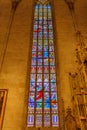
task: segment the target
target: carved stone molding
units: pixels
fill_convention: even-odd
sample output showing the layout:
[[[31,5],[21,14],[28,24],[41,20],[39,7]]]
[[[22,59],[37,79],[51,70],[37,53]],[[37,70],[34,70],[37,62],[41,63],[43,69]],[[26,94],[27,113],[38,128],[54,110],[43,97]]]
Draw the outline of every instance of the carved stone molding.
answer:
[[[66,130],[77,130],[77,126],[76,121],[72,114],[71,108],[69,107],[68,106],[66,113],[67,111],[67,114],[65,118],[65,126]]]
[[[49,0],[36,0],[36,3],[41,4],[47,4],[51,1]]]

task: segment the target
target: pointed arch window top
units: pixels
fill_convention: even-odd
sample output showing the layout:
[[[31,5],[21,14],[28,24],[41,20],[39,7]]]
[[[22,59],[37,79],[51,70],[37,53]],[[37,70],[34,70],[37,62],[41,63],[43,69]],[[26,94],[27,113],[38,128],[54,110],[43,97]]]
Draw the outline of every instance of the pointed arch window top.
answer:
[[[41,4],[45,4],[49,2],[49,0],[37,0],[37,4],[39,2]]]

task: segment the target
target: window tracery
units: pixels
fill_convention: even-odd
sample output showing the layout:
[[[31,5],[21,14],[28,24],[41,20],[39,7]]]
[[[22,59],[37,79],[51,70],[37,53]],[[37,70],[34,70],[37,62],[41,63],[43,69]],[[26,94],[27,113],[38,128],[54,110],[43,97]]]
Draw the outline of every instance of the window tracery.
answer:
[[[46,0],[38,0],[43,4],[35,4],[34,23],[33,32],[33,36],[32,55],[31,67],[30,78],[30,83],[28,105],[28,115],[27,126],[30,127],[48,127],[52,126],[54,127],[58,127],[59,123],[58,114],[58,101],[57,96],[58,98],[57,91],[56,77],[55,60],[54,43],[53,28],[52,17],[51,8],[51,4],[46,4],[44,3],[48,1]]]

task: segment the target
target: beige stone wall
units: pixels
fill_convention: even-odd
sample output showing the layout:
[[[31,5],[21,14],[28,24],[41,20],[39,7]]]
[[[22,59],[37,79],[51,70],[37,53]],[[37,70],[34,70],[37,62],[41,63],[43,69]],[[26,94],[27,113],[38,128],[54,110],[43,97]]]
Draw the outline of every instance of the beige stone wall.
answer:
[[[2,130],[25,130],[26,126],[26,118],[27,114],[26,113],[27,109],[26,108],[27,102],[28,80],[29,68],[30,62],[29,64],[30,58],[31,47],[32,41],[31,43],[32,38],[31,31],[32,33],[33,9],[34,0],[22,0],[17,9],[15,13],[9,38],[7,48],[5,53],[4,52],[6,45],[9,23],[9,21],[11,14],[11,1],[9,0],[0,0],[0,68],[2,64],[2,68],[0,70],[0,88],[8,89],[8,94],[5,113]],[[68,74],[69,72],[73,72],[76,70],[75,65],[76,67],[75,59],[76,61],[75,55],[76,41],[74,28],[72,22],[72,20],[68,7],[64,1],[65,0],[57,1],[59,0],[54,0],[53,3],[53,11],[54,15],[53,15],[55,38],[55,49],[56,53],[57,69],[57,77],[59,92],[59,99],[63,98],[64,100],[64,107],[66,110],[68,106],[72,107],[71,98],[71,94],[69,78]],[[77,0],[75,4],[76,16],[79,22],[79,27],[82,32],[83,36],[84,34],[85,44],[87,41],[87,1],[85,0]],[[5,55],[4,59],[3,61],[3,65],[2,62],[3,56],[4,53]],[[60,105],[59,103],[61,112],[61,102]]]
[[[4,119],[3,126],[2,130],[21,130],[24,128],[25,124],[26,117],[25,114],[25,101],[26,103],[25,95],[27,88],[26,80],[28,79],[27,74],[29,70],[29,65],[28,63],[29,61],[31,41],[32,20],[33,6],[33,1],[31,0],[22,0],[17,9],[15,13],[10,34],[8,43],[4,59],[4,61],[1,72],[0,73],[0,88],[3,88],[8,89],[8,94],[5,113]],[[2,59],[7,39],[6,38],[6,33],[8,33],[8,28],[10,16],[12,12],[11,9],[11,1],[9,0],[6,1],[2,0],[0,3],[1,8],[0,9],[0,32],[0,59],[2,63]]]

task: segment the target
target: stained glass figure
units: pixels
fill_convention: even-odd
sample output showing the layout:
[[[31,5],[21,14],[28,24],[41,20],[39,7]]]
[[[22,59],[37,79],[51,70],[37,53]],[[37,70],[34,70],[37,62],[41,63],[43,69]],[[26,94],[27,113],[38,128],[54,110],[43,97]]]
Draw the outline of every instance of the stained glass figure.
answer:
[[[35,91],[35,83],[31,82],[30,83],[30,91],[33,91],[31,92]]]
[[[36,66],[32,66],[31,69],[31,73],[36,73]]]
[[[50,126],[50,115],[46,114],[44,117],[44,126],[47,126],[45,127]]]
[[[49,83],[44,83],[44,90],[45,92],[49,91]]]
[[[48,58],[47,58],[45,59],[44,60],[44,65],[48,65]]]
[[[44,73],[49,73],[49,66],[44,66]]]
[[[42,102],[42,90],[38,91],[36,93],[36,102]]]
[[[40,114],[41,115],[36,115],[36,126],[38,127],[42,127],[42,115]]]
[[[32,102],[30,103],[35,102],[35,98],[34,100],[35,97],[35,93],[34,92],[30,92],[29,97],[29,102]]]
[[[35,5],[34,21],[33,32],[32,54],[31,65],[29,89],[28,109],[28,113],[27,124],[28,127],[57,127],[59,126],[58,111],[57,86],[56,79],[55,60],[55,55],[54,50],[55,52],[54,43],[53,29],[52,20],[51,6],[49,3],[45,5],[45,2],[48,0],[39,0],[40,3]],[[41,3],[43,4],[40,4]]]
[[[34,115],[29,115],[28,118],[27,124],[29,127],[33,127],[34,125]]]
[[[57,127],[59,122],[58,115],[52,115],[52,126],[56,127],[56,125]]]
[[[37,73],[42,73],[42,66],[37,66]]]
[[[34,82],[35,82],[36,78],[36,74],[31,74],[31,80],[29,81]]]

